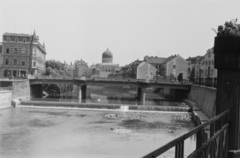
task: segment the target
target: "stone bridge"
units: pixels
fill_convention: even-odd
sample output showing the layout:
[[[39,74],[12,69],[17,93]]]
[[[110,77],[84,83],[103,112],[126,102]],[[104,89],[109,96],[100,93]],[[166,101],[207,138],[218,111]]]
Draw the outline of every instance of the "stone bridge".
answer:
[[[147,88],[151,87],[158,88],[169,88],[175,90],[176,96],[180,97],[181,98],[190,91],[191,85],[191,84],[180,82],[174,81],[160,80],[162,81],[154,80],[147,80],[129,79],[125,79],[97,78],[61,78],[43,77],[39,78],[29,79],[31,90],[31,94],[32,96],[41,97],[42,95],[42,85],[45,84],[69,84],[76,85],[78,88],[78,99],[80,100],[84,100],[86,99],[87,87],[88,85],[103,86],[128,86],[135,87],[139,90],[138,91],[137,95],[138,101],[144,102],[145,100],[145,94],[144,89]]]

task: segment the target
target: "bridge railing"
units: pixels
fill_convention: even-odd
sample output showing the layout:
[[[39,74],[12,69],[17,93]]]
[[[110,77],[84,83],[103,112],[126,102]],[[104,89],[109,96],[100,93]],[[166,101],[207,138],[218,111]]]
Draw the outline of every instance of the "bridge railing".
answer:
[[[10,86],[8,87],[0,87],[0,91],[11,91],[12,89],[12,87]]]
[[[65,76],[36,76],[35,79],[67,79],[74,80],[72,79],[78,80],[95,81],[108,81],[125,82],[142,82],[153,83],[157,83],[174,84],[188,84],[188,82],[186,81],[174,81],[166,79],[155,80],[147,79],[141,79],[125,78],[112,78],[96,77],[81,77]]]
[[[187,156],[190,158],[227,158],[227,150],[228,144],[227,140],[228,134],[228,113],[229,111],[227,110],[203,124],[195,128],[189,132],[174,140],[170,142],[156,150],[150,153],[143,157],[144,158],[155,158],[166,152],[168,150],[174,147],[175,147],[175,158],[183,158],[184,156],[184,141],[194,135],[196,135],[196,150],[191,153],[191,154]]]

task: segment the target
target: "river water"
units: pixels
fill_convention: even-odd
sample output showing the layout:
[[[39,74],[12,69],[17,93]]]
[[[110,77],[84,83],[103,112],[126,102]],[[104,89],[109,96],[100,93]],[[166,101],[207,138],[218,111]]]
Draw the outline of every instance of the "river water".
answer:
[[[67,158],[65,157],[73,158],[85,157],[90,158],[128,158],[141,157],[158,148],[194,128],[194,125],[189,114],[185,113],[153,112],[135,112],[113,111],[98,111],[57,109],[49,108],[11,108],[0,110],[0,158]],[[195,147],[195,137],[191,137],[185,141],[185,153],[186,155],[193,151]],[[171,149],[161,157],[173,157],[174,149]]]
[[[70,102],[77,102],[98,103],[113,104],[142,105],[146,105],[167,106],[176,106],[176,101],[175,103],[174,99],[169,99],[165,97],[168,95],[165,94],[153,93],[151,89],[146,89],[145,96],[145,101],[143,102],[137,101],[137,88],[135,87],[123,87],[111,86],[113,87],[105,86],[93,86],[91,85],[87,87],[87,99],[85,100],[78,100],[76,94],[77,96],[77,92],[76,87],[67,91],[68,90],[62,90],[60,94],[52,92],[48,90],[49,95],[44,97],[45,98],[31,98],[31,100],[49,101]]]

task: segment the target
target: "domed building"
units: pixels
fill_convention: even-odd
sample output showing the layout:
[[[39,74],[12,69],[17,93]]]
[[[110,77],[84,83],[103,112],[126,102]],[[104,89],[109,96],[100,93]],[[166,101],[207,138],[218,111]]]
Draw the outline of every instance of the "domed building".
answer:
[[[113,57],[112,52],[108,50],[108,47],[107,50],[103,52],[102,57],[102,63],[112,63],[113,61]]]
[[[107,78],[109,74],[114,73],[117,68],[118,70],[119,66],[118,64],[114,64],[113,61],[113,55],[111,51],[109,51],[108,47],[107,50],[103,52],[102,57],[102,63],[96,64],[96,67],[98,71],[97,75],[98,77],[102,77]]]

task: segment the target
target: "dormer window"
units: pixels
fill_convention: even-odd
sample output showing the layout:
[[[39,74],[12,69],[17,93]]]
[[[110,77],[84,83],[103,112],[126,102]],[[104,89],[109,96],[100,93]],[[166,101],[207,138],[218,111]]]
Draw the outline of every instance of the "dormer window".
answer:
[[[18,38],[15,38],[15,42],[18,42]]]

